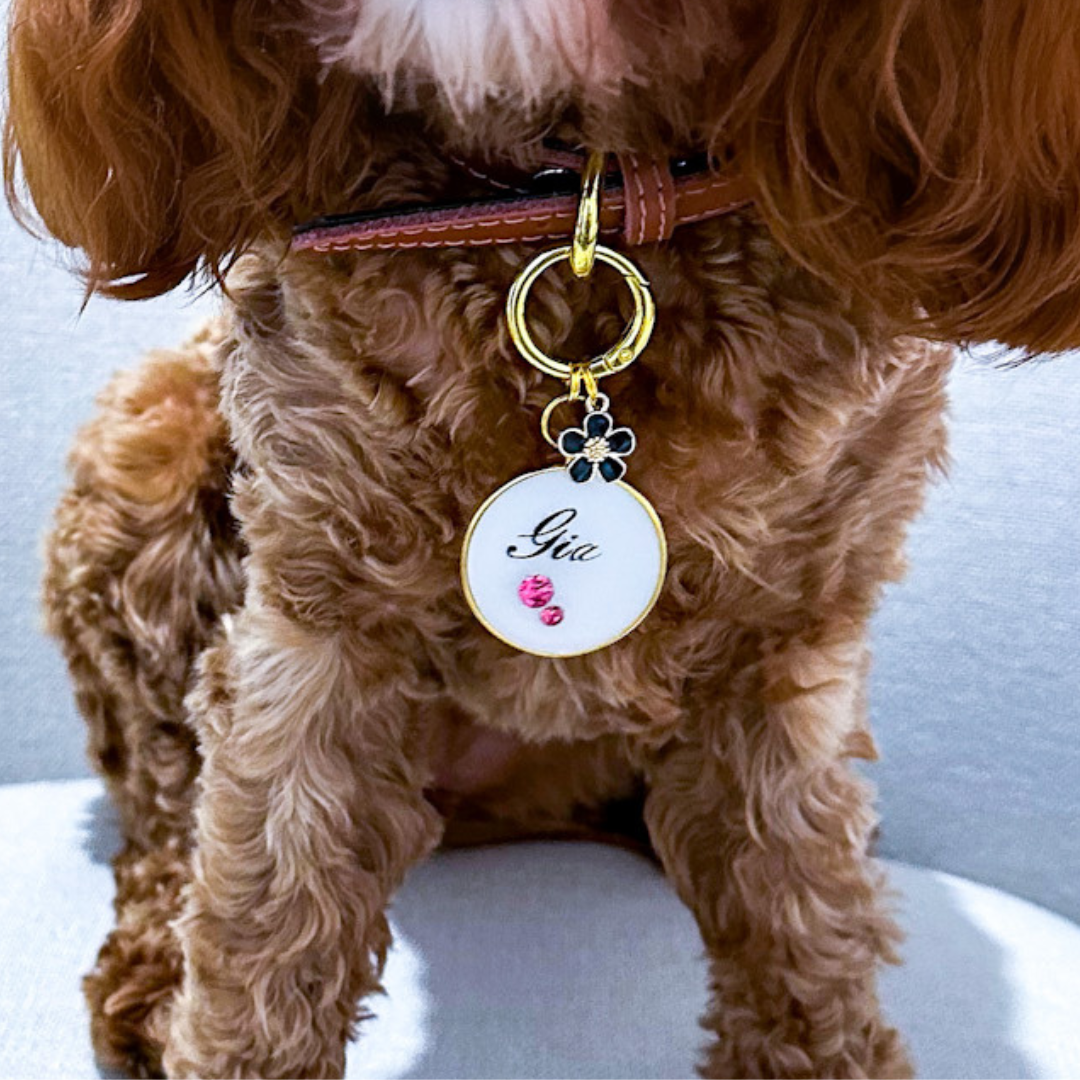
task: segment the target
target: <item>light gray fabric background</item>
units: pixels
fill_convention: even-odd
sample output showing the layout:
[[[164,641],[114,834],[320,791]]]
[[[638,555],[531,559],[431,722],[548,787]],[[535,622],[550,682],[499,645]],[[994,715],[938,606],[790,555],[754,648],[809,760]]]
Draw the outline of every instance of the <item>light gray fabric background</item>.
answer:
[[[385,976],[387,995],[369,1002],[377,1016],[349,1049],[346,1075],[353,1080],[435,1077],[687,1077],[705,1037],[695,1022],[705,1003],[705,970],[696,926],[655,866],[633,855],[594,844],[536,844],[441,854],[411,873],[390,911],[396,939]],[[1080,1035],[1075,1020],[1080,988],[1080,927],[1008,895],[943,874],[893,863],[890,879],[904,893],[905,965],[885,971],[880,990],[886,1015],[901,1028],[923,1077],[1080,1079]],[[93,1064],[78,981],[111,923],[112,880],[107,861],[117,839],[97,781],[70,781],[0,787],[0,820],[21,822],[21,830],[0,830],[0,864],[18,868],[0,887],[0,1079],[26,1077],[89,1080],[104,1074]]]
[[[875,628],[877,662],[872,681],[872,711],[884,758],[868,772],[881,788],[884,853],[1000,886],[1080,920],[1080,675],[1075,658],[1080,629],[1080,467],[1077,410],[1080,405],[1080,357],[1003,372],[967,360],[953,379],[953,471],[932,493],[927,513],[911,532],[909,580],[888,593]],[[82,731],[56,649],[38,631],[39,542],[61,484],[64,451],[110,371],[133,362],[144,348],[175,343],[213,307],[213,300],[176,296],[132,306],[93,299],[80,318],[81,289],[57,263],[57,252],[22,235],[5,214],[0,221],[0,518],[0,782],[86,776]]]

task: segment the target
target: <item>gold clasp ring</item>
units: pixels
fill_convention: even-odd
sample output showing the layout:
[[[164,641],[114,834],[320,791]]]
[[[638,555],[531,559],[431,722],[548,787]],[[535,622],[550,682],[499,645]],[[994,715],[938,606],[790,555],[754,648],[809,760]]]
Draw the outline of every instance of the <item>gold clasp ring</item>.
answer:
[[[621,371],[634,361],[649,343],[655,324],[655,305],[646,279],[632,262],[621,254],[602,245],[595,247],[595,258],[617,270],[624,278],[634,302],[634,312],[622,337],[604,353],[582,366],[548,356],[536,344],[526,324],[525,311],[529,291],[539,276],[552,266],[571,257],[572,245],[564,245],[541,253],[523,270],[510,289],[507,301],[508,328],[513,342],[526,360],[542,371],[563,381],[571,379],[575,367],[583,367],[596,379]]]
[[[602,245],[597,245],[594,257],[621,273],[631,293],[634,304],[634,312],[622,337],[610,348],[584,366],[596,380],[622,370],[639,356],[650,340],[655,324],[655,305],[645,278],[633,263],[621,254]],[[545,373],[565,381],[570,379],[576,364],[550,357],[537,346],[526,324],[525,309],[530,289],[540,275],[553,265],[570,258],[572,245],[563,245],[540,254],[526,267],[512,285],[507,300],[508,328],[513,342],[526,360]]]
[[[650,340],[655,324],[655,306],[647,280],[636,266],[622,254],[597,243],[599,224],[599,202],[605,155],[593,152],[588,159],[582,181],[582,195],[572,243],[540,253],[521,272],[510,288],[506,308],[508,327],[512,340],[524,358],[544,373],[574,385],[574,399],[583,378],[590,397],[594,396],[595,381],[624,369],[640,355]],[[579,277],[589,276],[596,259],[610,266],[621,274],[629,289],[634,303],[634,312],[621,338],[603,354],[586,363],[573,363],[548,356],[536,344],[526,324],[525,310],[530,290],[541,274],[552,266],[564,260],[570,261],[572,271]]]

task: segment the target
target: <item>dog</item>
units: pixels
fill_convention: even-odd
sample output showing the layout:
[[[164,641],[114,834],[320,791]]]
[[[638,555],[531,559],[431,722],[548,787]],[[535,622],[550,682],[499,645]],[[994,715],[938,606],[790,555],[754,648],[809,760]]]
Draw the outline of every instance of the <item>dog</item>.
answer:
[[[871,791],[852,763],[876,756],[863,702],[867,623],[884,583],[901,575],[903,533],[945,457],[944,386],[955,342],[997,341],[1031,356],[1080,342],[1080,14],[1047,0],[864,0],[186,0],[14,0],[5,160],[9,200],[83,257],[87,290],[126,300],[158,295],[197,275],[222,286],[223,314],[190,342],[116,378],[78,439],[47,553],[45,611],[67,657],[95,762],[119,807],[126,844],[116,861],[117,923],[86,982],[95,1048],[104,1063],[140,1076],[336,1076],[391,943],[385,907],[409,868],[443,842],[625,832],[618,811],[640,800],[649,843],[700,927],[710,967],[704,1076],[898,1077],[913,1069],[899,1035],[881,1015],[874,983],[900,940],[871,848]],[[304,244],[383,215],[473,204],[552,180],[581,149],[606,150],[621,164],[625,211],[636,183],[663,208],[675,181],[656,166],[705,156],[709,176],[734,177],[751,194],[724,213],[659,227],[641,189],[638,245],[625,249],[651,284],[658,329],[635,365],[610,382],[614,410],[637,434],[631,474],[666,529],[667,572],[653,611],[607,648],[558,659],[515,650],[473,617],[458,572],[471,515],[500,484],[551,462],[539,425],[554,384],[517,355],[502,314],[508,289],[544,243],[521,237],[478,246]],[[550,272],[532,290],[529,325],[544,352],[592,357],[619,334],[623,284],[611,275]]]

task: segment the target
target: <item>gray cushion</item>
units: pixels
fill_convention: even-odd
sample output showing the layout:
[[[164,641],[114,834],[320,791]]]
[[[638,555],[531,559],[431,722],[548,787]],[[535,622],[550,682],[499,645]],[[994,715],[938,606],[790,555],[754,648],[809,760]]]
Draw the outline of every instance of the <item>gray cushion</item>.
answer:
[[[376,1002],[377,1018],[349,1054],[349,1077],[656,1077],[689,1075],[701,1037],[694,1020],[704,1005],[704,968],[696,927],[653,865],[625,852],[592,844],[537,844],[443,854],[413,872],[392,909],[398,939],[386,975],[387,997]],[[1080,1078],[1080,1041],[1075,1004],[1080,998],[1080,928],[1027,902],[952,876],[892,863],[909,936],[904,967],[887,971],[882,990],[888,1014],[905,1030],[924,1076]],[[96,780],[0,787],[0,864],[5,871],[0,888],[0,1077],[96,1077],[78,983],[110,924],[112,885],[107,859],[116,842],[108,807]]]

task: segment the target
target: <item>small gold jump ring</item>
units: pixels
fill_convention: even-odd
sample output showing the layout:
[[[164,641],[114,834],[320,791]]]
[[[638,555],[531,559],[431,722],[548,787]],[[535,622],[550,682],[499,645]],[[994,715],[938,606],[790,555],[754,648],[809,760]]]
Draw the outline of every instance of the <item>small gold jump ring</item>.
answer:
[[[542,435],[546,442],[554,448],[558,450],[558,440],[550,433],[550,424],[552,415],[558,406],[575,400],[570,392],[554,398],[545,408],[541,416],[540,426]]]
[[[572,400],[577,400],[580,395],[580,391],[583,386],[589,403],[595,402],[599,392],[597,379],[587,364],[575,364],[572,369],[571,374],[570,392]]]
[[[557,397],[550,401],[541,414],[540,426],[542,435],[546,442],[554,448],[559,449],[558,439],[551,434],[550,427],[552,415],[561,404],[574,404],[578,399],[573,396],[573,390]],[[606,411],[611,406],[608,396],[597,389],[596,395],[588,399],[587,412],[600,411]]]
[[[569,388],[567,396],[570,401],[576,401],[580,399],[580,394],[582,379],[582,369],[576,365],[571,371],[569,381]]]
[[[591,274],[594,264],[599,233],[600,199],[607,155],[603,152],[589,151],[582,173],[581,194],[578,207],[570,258],[571,271],[579,278],[586,278]]]
[[[603,354],[584,365],[593,378],[597,380],[624,369],[640,355],[650,340],[655,324],[655,305],[646,279],[632,262],[620,253],[601,245],[596,245],[595,258],[614,268],[623,276],[634,302],[634,312],[622,337]],[[569,380],[576,365],[550,357],[537,346],[526,324],[525,311],[530,289],[544,271],[571,256],[572,245],[564,245],[540,253],[525,268],[511,286],[507,300],[507,323],[512,340],[524,358],[540,370],[563,381]]]
[[[577,401],[581,399],[581,391],[583,387],[590,405],[595,402],[599,393],[597,380],[586,364],[576,364],[571,367],[569,382],[569,389],[568,396],[570,401]]]

